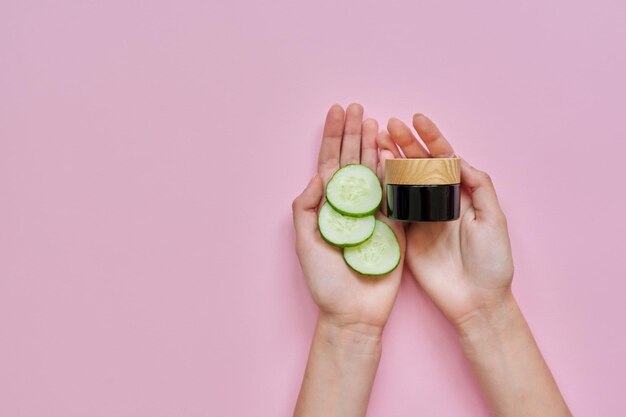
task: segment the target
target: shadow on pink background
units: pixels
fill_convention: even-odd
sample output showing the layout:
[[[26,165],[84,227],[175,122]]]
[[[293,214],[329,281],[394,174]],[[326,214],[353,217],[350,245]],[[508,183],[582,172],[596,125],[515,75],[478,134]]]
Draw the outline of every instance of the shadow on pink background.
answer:
[[[626,416],[623,393],[626,383],[624,199],[624,115],[626,91],[626,10],[622,1],[437,2],[296,2],[10,1],[0,2],[0,416],[119,416],[285,416],[291,413],[303,371],[316,314],[294,254],[290,204],[313,173],[324,114],[331,104],[358,101],[383,125],[392,114],[407,121],[416,110],[433,117],[464,158],[492,174],[509,219],[516,264],[515,292],[568,402],[577,416]],[[448,324],[407,275],[383,340],[384,350],[368,416],[487,416],[486,408]]]

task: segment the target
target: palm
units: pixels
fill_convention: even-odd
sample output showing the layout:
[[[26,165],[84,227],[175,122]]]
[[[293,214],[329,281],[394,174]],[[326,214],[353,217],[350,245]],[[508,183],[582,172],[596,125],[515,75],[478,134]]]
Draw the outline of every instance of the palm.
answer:
[[[392,308],[398,289],[403,268],[399,267],[384,277],[368,277],[357,273],[347,266],[343,258],[341,249],[333,247],[324,241],[318,234],[302,248],[307,255],[302,259],[303,266],[310,290],[315,301],[323,311],[332,315],[346,322],[357,322],[380,326],[384,325]],[[404,240],[403,229],[379,214],[377,217],[392,227],[404,251]]]
[[[477,225],[469,198],[463,198],[461,216],[458,221],[441,223],[414,223],[407,228],[407,262],[411,271],[422,287],[449,318],[455,320],[460,318],[479,307],[481,303],[488,303],[491,298],[495,299],[509,284],[512,271],[508,249],[502,254],[494,253],[500,248],[508,248],[508,235],[501,233],[499,228],[493,228],[488,225]]]

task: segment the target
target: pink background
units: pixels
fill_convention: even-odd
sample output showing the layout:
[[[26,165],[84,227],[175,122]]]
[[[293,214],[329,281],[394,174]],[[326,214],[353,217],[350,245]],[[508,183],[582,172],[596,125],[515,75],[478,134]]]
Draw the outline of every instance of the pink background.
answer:
[[[625,257],[624,111],[626,107],[626,12],[623,1],[427,2],[299,2],[49,1],[3,0],[0,4],[0,416],[38,416],[288,416],[291,412],[301,379],[316,313],[294,255],[290,203],[313,173],[324,114],[331,103],[359,102],[384,125],[391,115],[407,120],[417,110],[433,117],[464,158],[492,174],[509,219],[516,263],[515,291],[547,359],[575,415],[626,416]],[[384,352],[368,416],[486,416],[487,410],[447,323],[411,279],[406,275],[384,339]]]

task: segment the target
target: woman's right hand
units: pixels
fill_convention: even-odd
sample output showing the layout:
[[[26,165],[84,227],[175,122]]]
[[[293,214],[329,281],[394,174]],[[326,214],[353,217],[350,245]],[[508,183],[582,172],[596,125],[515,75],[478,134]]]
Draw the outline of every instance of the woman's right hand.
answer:
[[[472,167],[462,160],[461,171],[462,190],[460,220],[448,222],[422,222],[409,224],[406,230],[407,246],[406,263],[419,284],[454,325],[458,325],[475,315],[497,307],[511,298],[511,283],[513,275],[513,264],[506,220],[500,207],[492,181],[487,174]],[[453,149],[434,123],[422,114],[416,114],[413,118],[413,126],[427,148],[422,146],[407,125],[397,119],[389,119],[388,134],[378,135],[378,145],[382,152],[401,158],[398,146],[407,158],[446,157],[454,156]]]

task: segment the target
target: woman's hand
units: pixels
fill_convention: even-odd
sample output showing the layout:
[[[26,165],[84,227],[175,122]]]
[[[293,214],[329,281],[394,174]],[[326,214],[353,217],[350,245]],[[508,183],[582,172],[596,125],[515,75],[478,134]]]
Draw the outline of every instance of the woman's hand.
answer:
[[[492,182],[487,174],[472,167],[462,160],[461,171],[462,190],[460,219],[456,221],[411,223],[406,228],[407,247],[406,260],[409,268],[420,285],[453,324],[457,325],[486,309],[496,308],[510,297],[510,290],[513,273],[513,265],[505,215],[500,208]],[[397,119],[390,119],[388,125],[389,134],[381,133],[377,139],[381,152],[401,158],[398,146],[407,158],[448,157],[455,155],[453,149],[432,121],[421,114],[413,116],[413,125],[426,147],[422,146],[407,125]]]
[[[342,166],[352,163],[361,163],[380,173],[376,143],[378,127],[376,121],[370,119],[363,121],[363,107],[357,104],[349,105],[346,112],[338,105],[331,107],[327,116],[318,162],[318,171],[302,194],[293,202],[293,211],[296,234],[296,251],[313,298],[319,307],[320,312],[301,389],[293,416],[360,417],[365,415],[372,386],[381,355],[381,336],[397,294],[402,274],[401,266],[385,276],[379,277],[368,277],[358,274],[348,267],[343,258],[341,249],[332,246],[321,238],[317,224],[317,212],[322,202],[325,187],[334,172]],[[401,250],[401,263],[404,259],[405,245],[404,231],[402,226],[377,213],[377,217],[389,225],[397,236]]]
[[[488,175],[462,161],[461,170],[462,193],[460,219],[451,222],[413,223],[407,226],[407,264],[420,285],[454,325],[463,351],[475,373],[494,415],[509,416],[545,416],[572,417],[511,291],[513,265],[506,221],[497,199],[493,185]],[[388,124],[389,135],[381,134],[376,138],[382,152],[399,157],[398,146],[406,157],[449,157],[454,155],[453,149],[432,121],[420,114],[413,116],[413,125],[426,147],[422,146],[406,125],[397,119],[391,119]]]
[[[351,163],[360,163],[380,173],[376,140],[378,129],[377,121],[370,119],[363,121],[363,107],[358,104],[351,104],[345,112],[339,105],[332,106],[327,115],[318,161],[318,171],[301,195],[293,201],[293,213],[296,232],[296,251],[313,298],[319,307],[323,320],[341,327],[351,327],[360,332],[380,333],[387,321],[398,291],[402,270],[401,265],[386,276],[378,277],[368,277],[360,275],[349,268],[343,259],[341,249],[332,246],[321,238],[317,224],[317,212],[322,202],[325,186],[337,169]],[[405,241],[402,225],[389,220],[377,212],[377,217],[389,225],[395,233],[401,248],[401,263],[404,259]]]

